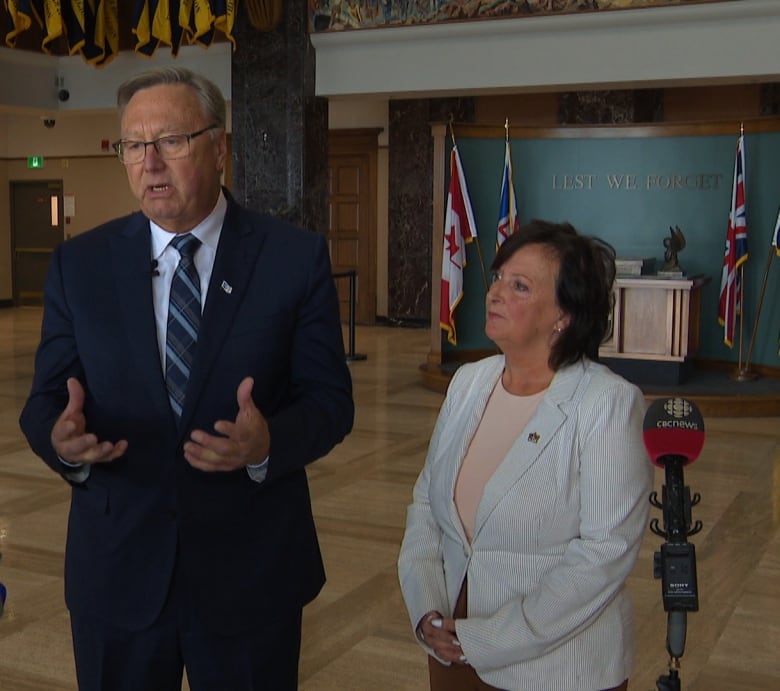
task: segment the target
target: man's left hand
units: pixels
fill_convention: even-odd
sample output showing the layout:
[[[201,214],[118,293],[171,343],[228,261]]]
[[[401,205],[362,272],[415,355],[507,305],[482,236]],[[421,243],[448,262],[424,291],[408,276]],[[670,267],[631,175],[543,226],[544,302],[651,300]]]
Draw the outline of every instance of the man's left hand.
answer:
[[[270,436],[267,422],[254,403],[252,396],[254,381],[250,376],[241,381],[237,390],[238,413],[235,422],[220,420],[214,424],[214,429],[220,436],[211,435],[201,430],[192,430],[189,441],[185,442],[183,449],[185,458],[192,466],[206,472],[235,470],[250,465],[260,464],[268,457],[270,446]]]

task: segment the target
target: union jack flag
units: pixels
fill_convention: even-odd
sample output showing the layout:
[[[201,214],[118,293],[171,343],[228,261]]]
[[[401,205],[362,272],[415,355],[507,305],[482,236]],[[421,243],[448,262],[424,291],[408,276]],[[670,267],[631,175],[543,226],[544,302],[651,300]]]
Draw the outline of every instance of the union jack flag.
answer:
[[[733,347],[736,319],[741,310],[743,287],[739,279],[738,270],[748,260],[748,246],[746,208],[745,203],[746,195],[744,135],[740,135],[738,140],[734,171],[732,195],[725,246],[720,293],[718,317],[719,322],[724,328],[724,343],[729,347]]]

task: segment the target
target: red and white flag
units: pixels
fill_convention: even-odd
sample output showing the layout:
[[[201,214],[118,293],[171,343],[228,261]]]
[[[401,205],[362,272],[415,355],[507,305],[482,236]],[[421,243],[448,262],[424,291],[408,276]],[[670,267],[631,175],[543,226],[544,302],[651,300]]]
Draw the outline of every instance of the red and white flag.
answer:
[[[457,146],[453,146],[450,158],[450,180],[445,218],[441,283],[440,314],[440,327],[447,332],[448,342],[457,346],[455,322],[455,310],[463,295],[463,270],[466,265],[465,245],[477,237],[477,229]]]
[[[508,237],[518,229],[519,225],[519,220],[517,212],[517,206],[513,180],[510,144],[507,138],[505,149],[505,159],[502,177],[502,182],[500,200],[499,218],[497,227],[496,248],[499,248]]]
[[[748,259],[748,244],[745,200],[746,198],[744,137],[741,135],[738,140],[734,171],[732,195],[725,246],[720,293],[718,317],[719,322],[724,328],[724,344],[733,348],[736,319],[741,310],[741,295],[742,287],[738,273],[739,269]]]

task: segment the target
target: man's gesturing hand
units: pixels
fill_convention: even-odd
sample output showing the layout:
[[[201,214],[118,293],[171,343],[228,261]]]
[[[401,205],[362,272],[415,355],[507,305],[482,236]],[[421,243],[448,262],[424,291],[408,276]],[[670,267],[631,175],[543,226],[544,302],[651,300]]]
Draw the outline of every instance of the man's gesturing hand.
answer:
[[[58,456],[63,460],[73,464],[82,463],[90,464],[111,461],[121,456],[126,452],[128,444],[126,440],[121,440],[115,443],[97,440],[96,435],[86,432],[86,421],[83,409],[85,397],[85,392],[80,382],[75,378],[69,378],[66,383],[69,396],[68,404],[53,426],[51,434],[51,443]]]
[[[270,447],[270,437],[267,422],[254,403],[252,396],[254,381],[251,377],[246,377],[240,383],[237,390],[238,413],[235,422],[220,420],[214,424],[214,429],[220,436],[211,435],[201,430],[193,430],[188,441],[184,445],[184,457],[194,467],[204,471],[231,471],[250,465],[260,464],[267,458]]]

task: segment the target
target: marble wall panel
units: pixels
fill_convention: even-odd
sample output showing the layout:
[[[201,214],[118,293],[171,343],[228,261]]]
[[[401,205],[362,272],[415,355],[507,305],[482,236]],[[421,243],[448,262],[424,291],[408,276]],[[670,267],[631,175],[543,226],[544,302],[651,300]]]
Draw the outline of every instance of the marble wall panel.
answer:
[[[776,116],[780,115],[780,83],[768,83],[761,85],[760,94],[760,116]]]
[[[430,323],[433,198],[432,180],[433,160],[433,141],[431,135],[431,123],[452,120],[456,122],[472,122],[474,117],[474,104],[472,98],[449,98],[441,99],[391,100],[389,107],[389,183],[388,220],[388,316],[392,321]]]
[[[615,124],[626,123],[659,122],[663,120],[663,89],[637,89],[629,90],[584,91],[562,93],[559,98],[559,124]]]

